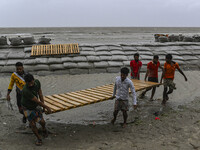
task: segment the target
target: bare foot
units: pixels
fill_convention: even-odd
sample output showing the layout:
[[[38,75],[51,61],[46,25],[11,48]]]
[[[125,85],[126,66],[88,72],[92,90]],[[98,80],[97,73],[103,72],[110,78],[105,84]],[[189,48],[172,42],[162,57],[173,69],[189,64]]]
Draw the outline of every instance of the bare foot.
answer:
[[[149,101],[154,101],[153,97],[152,99],[151,97]]]
[[[164,106],[166,105],[166,100],[163,100],[161,104]]]
[[[166,96],[166,101],[169,100],[168,93]]]
[[[122,127],[125,128],[126,127],[126,123],[123,123]]]
[[[111,123],[113,126],[116,120],[114,119],[113,120],[112,118]]]

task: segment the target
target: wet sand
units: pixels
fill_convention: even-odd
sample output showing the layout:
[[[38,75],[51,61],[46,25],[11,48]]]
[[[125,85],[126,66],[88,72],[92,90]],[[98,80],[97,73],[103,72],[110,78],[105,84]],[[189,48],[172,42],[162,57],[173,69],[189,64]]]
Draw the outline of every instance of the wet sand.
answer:
[[[44,116],[47,121],[47,127],[51,133],[48,138],[43,140],[43,147],[36,147],[34,144],[35,137],[32,133],[30,129],[25,127],[21,122],[21,117],[17,110],[15,101],[15,91],[13,91],[11,95],[14,108],[13,112],[7,109],[5,101],[1,100],[0,103],[0,149],[5,150],[19,149],[23,150],[28,149],[46,149],[50,150],[57,149],[87,149],[91,150],[102,149],[130,149],[137,150],[146,149],[151,150],[160,149],[164,150],[183,149],[200,149],[199,138],[200,140],[200,117],[199,113],[200,101],[199,85],[200,75],[200,71],[189,71],[185,72],[188,78],[188,82],[185,82],[183,77],[176,71],[175,80],[177,88],[169,97],[170,99],[167,103],[167,107],[162,107],[161,104],[163,86],[160,86],[157,90],[153,102],[148,101],[150,96],[150,92],[142,99],[138,99],[138,110],[129,110],[128,125],[124,130],[120,124],[122,121],[122,114],[120,113],[114,127],[109,123],[112,118],[113,107],[114,105],[114,100],[110,100],[61,112]],[[120,74],[98,74],[76,75],[62,75],[40,76],[34,76],[41,81],[43,92],[44,95],[48,95],[80,90],[106,84],[113,82],[115,77]],[[2,94],[2,97],[5,97],[7,87],[9,83],[9,76],[0,77],[0,90]],[[158,116],[161,120],[155,120],[154,112],[158,112]],[[144,79],[144,74],[142,74],[141,79]]]

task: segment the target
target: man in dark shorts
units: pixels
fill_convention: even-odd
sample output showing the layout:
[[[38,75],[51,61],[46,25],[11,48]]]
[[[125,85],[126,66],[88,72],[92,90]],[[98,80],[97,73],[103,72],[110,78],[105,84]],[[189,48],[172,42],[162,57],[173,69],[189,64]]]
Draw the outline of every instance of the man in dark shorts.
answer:
[[[23,113],[23,110],[21,104],[22,90],[25,84],[24,76],[28,73],[24,71],[23,64],[20,62],[18,62],[15,64],[16,70],[17,71],[12,73],[8,89],[7,96],[7,101],[10,102],[10,94],[12,91],[14,84],[16,84],[16,94],[17,104],[19,112],[23,115],[22,121],[24,122],[22,123],[26,123],[26,118]]]
[[[162,105],[166,106],[165,105],[167,100],[169,100],[169,99],[168,95],[174,92],[172,91],[175,89],[176,89],[175,83],[173,82],[175,74],[175,70],[177,69],[183,76],[185,79],[186,82],[187,80],[187,78],[183,72],[180,68],[178,63],[173,61],[172,59],[172,55],[171,54],[167,54],[166,57],[166,63],[165,61],[163,72],[160,83],[162,83],[162,79],[164,79],[164,84],[163,82],[164,86],[163,97]]]
[[[51,113],[51,109],[47,106],[44,104],[43,93],[42,95],[41,85],[39,81],[40,80],[34,79],[33,75],[29,74],[27,74],[24,79],[25,79],[26,84],[23,88],[22,93],[22,99],[21,103],[24,111],[24,114],[28,120],[32,129],[33,133],[36,135],[37,139],[36,143],[34,143],[38,146],[42,145],[42,140],[39,134],[38,135],[38,130],[36,125],[37,121],[42,127],[43,131],[43,135],[46,137],[48,133],[45,126],[45,121],[42,114],[42,111],[41,106],[43,109],[47,109],[47,113]],[[39,107],[40,105],[41,107]]]
[[[115,106],[113,116],[114,114],[114,117],[111,122],[113,124],[115,123],[117,116],[118,112],[121,110],[123,113],[123,117],[124,121],[123,126],[124,127],[126,126],[127,118],[128,117],[127,112],[129,109],[129,104],[128,100],[129,94],[129,88],[130,88],[132,93],[133,99],[133,105],[135,110],[137,106],[136,94],[134,86],[132,81],[128,78],[127,78],[129,71],[129,69],[125,67],[121,69],[121,76],[116,77],[115,86],[114,84],[113,98],[116,94]]]
[[[158,55],[154,55],[153,60],[147,64],[147,70],[145,75],[145,79],[144,80],[146,81],[148,75],[148,81],[154,82],[158,83],[158,68],[161,68],[163,71],[163,69],[160,65],[159,59]],[[149,88],[147,89],[143,92],[142,93],[140,96],[141,98],[145,96],[146,92],[152,89],[151,98],[150,96],[150,101],[153,101],[153,99],[156,89],[156,87],[152,87],[154,88]]]

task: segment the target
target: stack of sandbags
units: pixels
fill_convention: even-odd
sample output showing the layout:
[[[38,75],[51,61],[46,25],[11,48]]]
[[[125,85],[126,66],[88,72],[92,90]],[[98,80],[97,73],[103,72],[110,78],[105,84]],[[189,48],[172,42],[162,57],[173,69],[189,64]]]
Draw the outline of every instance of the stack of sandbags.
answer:
[[[183,41],[184,37],[182,34],[179,34],[179,41]]]
[[[50,44],[51,39],[49,38],[44,37],[46,36],[41,36],[43,37],[39,38],[38,43],[41,44]]]
[[[164,35],[166,34],[154,34],[155,42],[159,42],[159,37],[168,37],[168,34]]]
[[[35,44],[35,40],[34,37],[24,37],[26,38],[22,38],[24,45],[30,45]]]
[[[185,36],[183,39],[183,42],[193,42],[193,38],[189,36]]]
[[[10,41],[12,46],[17,46],[22,45],[22,38],[20,36],[13,38],[9,38],[9,42]]]
[[[198,35],[194,35],[193,38],[194,42],[200,42],[200,36]]]
[[[168,39],[169,42],[174,42],[179,41],[179,35],[175,35],[173,34],[169,36]]]
[[[0,39],[0,45],[8,45],[6,36],[1,36]]]

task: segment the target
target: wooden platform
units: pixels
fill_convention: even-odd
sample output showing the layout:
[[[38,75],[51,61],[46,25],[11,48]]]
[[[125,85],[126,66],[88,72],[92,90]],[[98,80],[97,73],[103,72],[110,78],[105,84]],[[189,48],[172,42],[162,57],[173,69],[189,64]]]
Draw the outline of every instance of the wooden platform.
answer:
[[[114,84],[107,84],[109,85],[99,86],[93,88],[79,91],[66,93],[62,94],[57,94],[49,96],[44,96],[44,100],[46,105],[51,108],[52,112],[53,113],[62,111],[78,107],[86,105],[103,101],[107,100],[112,99],[113,89]],[[155,86],[160,85],[159,83],[151,82],[147,82],[140,80],[132,80],[134,84],[136,92],[148,88]]]
[[[52,44],[50,45],[33,45],[32,48],[31,52],[31,56],[35,56],[48,55],[55,55],[70,54],[80,53],[78,44],[58,44],[52,45]]]

